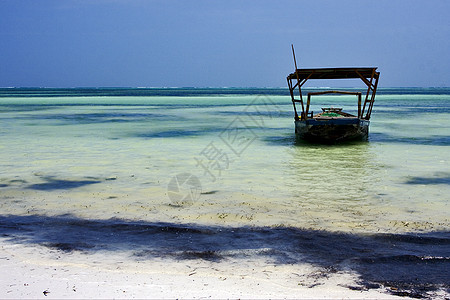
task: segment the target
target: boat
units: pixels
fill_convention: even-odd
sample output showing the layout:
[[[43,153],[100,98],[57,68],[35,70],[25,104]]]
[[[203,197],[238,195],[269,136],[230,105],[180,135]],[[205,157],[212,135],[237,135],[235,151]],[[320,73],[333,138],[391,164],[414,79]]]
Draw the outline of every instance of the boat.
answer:
[[[377,71],[377,67],[318,68],[298,69],[295,58],[295,52],[294,55],[295,71],[287,76],[287,81],[294,110],[295,134],[299,139],[312,142],[325,143],[337,143],[354,140],[367,140],[369,131],[370,119],[374,102],[380,73]],[[363,96],[363,92],[332,90],[328,90],[308,93],[306,103],[304,101],[301,89],[308,80],[317,79],[356,79],[360,78],[367,87],[367,91]],[[357,99],[357,115],[344,112],[342,108],[334,107],[324,107],[321,112],[314,114],[310,109],[311,101],[311,97],[326,94],[355,95]],[[301,110],[300,114],[298,113],[297,104],[301,105]]]

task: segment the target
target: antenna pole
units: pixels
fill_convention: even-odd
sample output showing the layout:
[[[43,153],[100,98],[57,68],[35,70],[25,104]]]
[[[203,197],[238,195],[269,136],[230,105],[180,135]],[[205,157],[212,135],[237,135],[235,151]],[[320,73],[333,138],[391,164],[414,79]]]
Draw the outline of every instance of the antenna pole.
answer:
[[[293,44],[291,44],[293,56],[295,66],[295,70],[297,73],[297,66],[295,53]]]

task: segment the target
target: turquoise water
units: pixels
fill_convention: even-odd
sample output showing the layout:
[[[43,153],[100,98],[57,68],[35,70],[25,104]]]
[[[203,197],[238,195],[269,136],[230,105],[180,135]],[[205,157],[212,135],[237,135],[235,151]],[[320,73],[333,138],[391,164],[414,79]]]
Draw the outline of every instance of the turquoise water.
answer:
[[[448,266],[450,231],[448,202],[450,191],[450,89],[381,89],[377,96],[372,115],[368,142],[326,146],[301,143],[295,140],[292,106],[286,89],[145,89],[35,90],[2,89],[0,100],[0,207],[3,232],[15,227],[34,231],[42,224],[65,218],[64,228],[73,221],[77,229],[86,222],[106,222],[110,224],[169,224],[186,228],[265,228],[275,235],[280,228],[325,232],[331,236],[350,233],[362,236],[377,234],[416,236],[421,235],[436,239],[417,251],[405,250],[401,255],[430,256]],[[356,111],[356,100],[351,96],[320,96],[312,107],[315,112],[326,106],[338,106],[351,113]],[[443,243],[445,247],[437,254],[430,251]],[[48,242],[50,238],[41,237],[36,243]]]
[[[450,127],[450,94],[393,94],[381,92],[377,97],[371,126],[369,142],[334,146],[298,144],[294,139],[291,103],[284,95],[266,95],[264,90],[251,90],[248,95],[226,93],[214,89],[208,96],[200,89],[199,95],[179,96],[154,95],[146,96],[66,96],[64,90],[47,98],[44,93],[33,93],[33,97],[0,97],[1,172],[0,177],[3,213],[20,215],[30,213],[51,215],[70,214],[85,218],[109,218],[117,216],[132,220],[188,222],[211,224],[272,226],[277,225],[344,231],[423,231],[449,229],[448,200],[450,177],[449,163]],[[183,173],[193,174],[200,181],[202,195],[192,194],[192,203],[173,203],[168,194],[168,184],[173,177]],[[319,97],[312,109],[318,111],[321,106],[341,105],[351,113],[357,101],[351,96]]]

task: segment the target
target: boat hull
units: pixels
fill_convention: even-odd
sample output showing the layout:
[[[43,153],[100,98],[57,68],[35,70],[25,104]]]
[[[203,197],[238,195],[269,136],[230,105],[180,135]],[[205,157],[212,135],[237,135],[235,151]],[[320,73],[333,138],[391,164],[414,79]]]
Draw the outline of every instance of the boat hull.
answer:
[[[367,140],[370,121],[357,118],[329,118],[325,119],[313,118],[311,119],[295,121],[295,131],[298,138],[312,142],[327,143],[336,143],[355,140]]]

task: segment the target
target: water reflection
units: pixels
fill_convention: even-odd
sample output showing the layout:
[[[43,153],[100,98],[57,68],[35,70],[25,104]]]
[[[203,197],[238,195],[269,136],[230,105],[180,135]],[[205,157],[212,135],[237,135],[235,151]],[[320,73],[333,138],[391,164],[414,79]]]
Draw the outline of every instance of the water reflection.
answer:
[[[301,208],[303,216],[307,217],[309,224],[324,226],[329,229],[333,227],[340,230],[358,227],[367,227],[376,217],[369,213],[375,206],[374,187],[377,182],[377,169],[375,161],[376,155],[370,143],[353,143],[351,144],[330,146],[307,144],[298,144],[289,150],[290,160],[286,162],[288,175],[285,180],[285,184],[296,201],[295,205]]]

